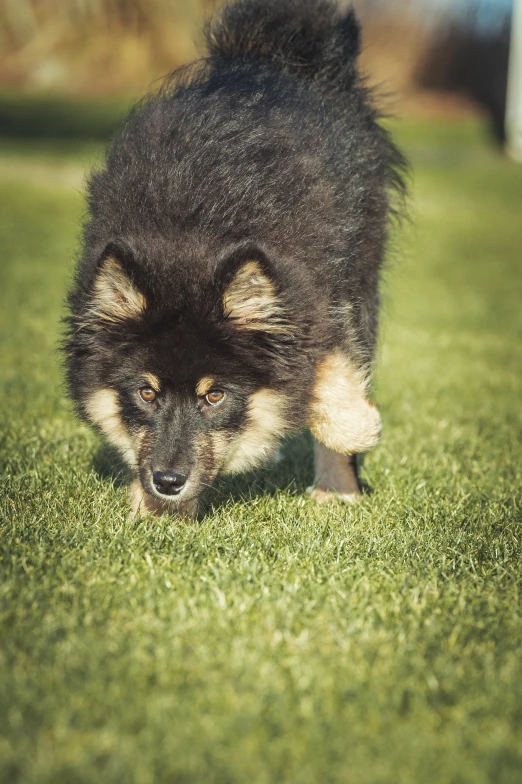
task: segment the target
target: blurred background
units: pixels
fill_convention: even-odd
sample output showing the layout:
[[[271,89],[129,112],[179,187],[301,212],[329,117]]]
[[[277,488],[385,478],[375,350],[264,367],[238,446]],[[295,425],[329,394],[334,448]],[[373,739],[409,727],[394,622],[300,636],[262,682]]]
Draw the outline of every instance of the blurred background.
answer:
[[[282,463],[217,488],[223,501],[199,528],[163,522],[127,524],[125,494],[116,462],[94,433],[75,418],[64,394],[60,352],[65,293],[71,280],[85,208],[85,177],[131,104],[165,74],[201,53],[201,24],[214,7],[210,0],[0,0],[0,705],[0,780],[12,782],[257,782],[288,781],[515,782],[521,780],[522,628],[520,609],[522,446],[522,166],[505,153],[505,121],[512,5],[510,0],[354,0],[363,23],[362,65],[390,117],[384,120],[411,164],[409,215],[394,231],[382,291],[383,307],[374,391],[384,424],[383,442],[364,459],[364,481],[373,488],[359,509],[312,510],[303,494],[313,477],[311,446],[304,436],[286,445]],[[514,0],[516,27],[522,23],[522,0]],[[522,83],[510,80],[509,94],[516,98]]]
[[[149,89],[161,76],[202,53],[201,28],[204,20],[220,3],[213,0],[2,0],[0,7],[0,135],[82,135],[107,136],[132,99]],[[388,110],[402,116],[462,118],[485,117],[495,138],[502,143],[504,134],[512,0],[357,0],[353,2],[364,24],[363,68],[380,88]]]

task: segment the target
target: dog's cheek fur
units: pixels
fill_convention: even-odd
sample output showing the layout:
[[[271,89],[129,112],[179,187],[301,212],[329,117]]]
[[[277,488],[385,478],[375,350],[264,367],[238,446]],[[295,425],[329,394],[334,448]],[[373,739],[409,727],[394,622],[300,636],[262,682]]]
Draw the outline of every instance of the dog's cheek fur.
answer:
[[[339,453],[346,455],[368,451],[378,443],[381,432],[381,422],[378,410],[367,400],[367,376],[364,371],[358,368],[341,351],[336,350],[324,358],[318,365],[310,410],[309,426],[315,438],[327,447]]]
[[[125,462],[131,467],[135,467],[137,463],[136,446],[131,435],[125,427],[123,421],[117,392],[110,388],[102,388],[97,390],[85,399],[83,406],[88,417],[105,435],[109,441],[113,445],[120,451]]]
[[[222,439],[219,438],[219,431],[208,431],[199,433],[194,439],[192,448],[193,454],[194,464],[189,481],[199,486],[198,494],[208,487],[218,474],[221,469],[223,448]]]
[[[287,415],[288,404],[286,398],[283,394],[267,388],[263,388],[251,395],[248,405],[246,422],[240,434],[233,439],[228,449],[228,453],[222,471],[229,473],[236,473],[248,470],[260,464],[273,455],[281,438],[288,430],[290,426]]]

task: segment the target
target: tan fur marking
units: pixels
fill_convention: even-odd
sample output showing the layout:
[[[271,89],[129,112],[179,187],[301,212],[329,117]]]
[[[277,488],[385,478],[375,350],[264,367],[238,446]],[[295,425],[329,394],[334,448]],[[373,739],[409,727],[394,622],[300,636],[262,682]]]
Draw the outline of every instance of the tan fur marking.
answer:
[[[251,396],[248,407],[248,420],[246,428],[237,438],[233,440],[223,470],[232,473],[244,471],[258,465],[274,455],[280,438],[288,430],[285,414],[285,401],[283,396],[267,388],[258,391]]]
[[[94,286],[95,298],[89,313],[103,320],[113,322],[134,318],[140,315],[146,309],[146,300],[125,273],[119,263],[114,258],[108,258],[102,265]]]
[[[269,332],[281,332],[288,331],[288,325],[282,323],[283,312],[273,284],[263,271],[258,263],[254,261],[248,261],[240,268],[229,285],[223,297],[223,304],[225,316],[233,320],[239,328]]]
[[[315,474],[314,485],[306,490],[312,498],[320,503],[335,500],[352,503],[360,499],[361,495],[354,465],[349,456],[340,454],[326,447],[314,439],[315,467]]]
[[[85,402],[85,409],[90,419],[97,424],[112,444],[119,449],[126,462],[131,466],[136,465],[136,456],[132,441],[122,422],[117,394],[114,390],[107,388],[96,390]]]
[[[135,436],[135,452],[139,455],[141,448],[142,450],[143,443],[146,437],[148,432],[146,427],[141,427],[137,432]]]
[[[159,379],[155,375],[151,373],[143,373],[142,377],[146,383],[150,385],[156,392],[160,392],[161,386]]]
[[[367,400],[367,377],[363,371],[355,367],[341,351],[337,350],[326,357],[318,366],[310,411],[309,426],[314,436],[324,445],[335,452],[347,455],[366,451],[376,445],[380,437],[381,427],[380,415],[374,405]]]
[[[208,376],[204,376],[206,377],[201,378],[196,387],[196,392],[198,396],[202,397],[206,395],[210,390],[215,382],[215,378]]]
[[[225,459],[230,443],[230,439],[223,431],[214,431],[209,434],[210,436],[212,447],[214,463],[220,467],[222,460]]]

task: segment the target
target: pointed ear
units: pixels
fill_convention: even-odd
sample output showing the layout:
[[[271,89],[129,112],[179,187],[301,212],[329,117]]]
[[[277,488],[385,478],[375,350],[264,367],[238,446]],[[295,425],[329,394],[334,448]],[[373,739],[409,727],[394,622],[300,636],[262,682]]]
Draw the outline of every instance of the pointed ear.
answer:
[[[93,290],[93,299],[90,309],[90,314],[103,321],[110,322],[117,322],[139,317],[144,311],[147,305],[145,297],[136,285],[132,272],[131,257],[132,251],[120,242],[114,242],[107,246],[101,259],[98,269]]]
[[[378,410],[367,398],[367,376],[363,370],[357,368],[341,351],[337,350],[326,356],[317,368],[309,416],[309,427],[316,439],[329,448],[339,453],[348,455],[367,451],[379,442],[381,430],[381,422]]]
[[[234,323],[239,329],[269,332],[282,332],[287,331],[288,326],[285,320],[282,304],[276,290],[275,285],[268,274],[259,261],[246,260],[237,270],[228,284],[222,299],[224,315]]]

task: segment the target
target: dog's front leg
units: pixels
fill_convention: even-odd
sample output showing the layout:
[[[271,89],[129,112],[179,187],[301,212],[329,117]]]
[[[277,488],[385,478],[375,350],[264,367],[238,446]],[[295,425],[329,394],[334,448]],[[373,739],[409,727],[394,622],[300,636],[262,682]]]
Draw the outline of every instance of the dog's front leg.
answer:
[[[309,423],[315,441],[315,475],[314,486],[309,489],[311,497],[320,502],[336,499],[346,502],[356,501],[361,495],[357,469],[357,455],[375,446],[379,439],[381,426],[379,413],[367,397],[368,380],[363,369],[357,368],[348,356],[337,350],[329,355],[318,365],[310,408]]]
[[[129,488],[128,497],[130,508],[129,518],[132,519],[140,515],[140,517],[149,515],[160,516],[165,512],[178,517],[187,517],[193,519],[197,518],[198,504],[197,499],[192,499],[185,503],[181,503],[174,506],[152,496],[144,491],[139,479],[134,479]]]
[[[352,503],[358,500],[361,496],[357,465],[357,455],[343,455],[325,446],[314,438],[315,472],[314,485],[308,489],[310,496],[319,503],[335,500]]]

